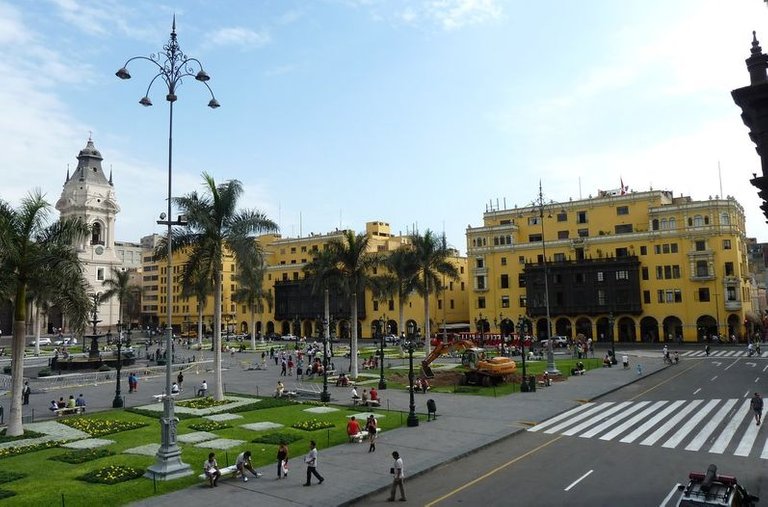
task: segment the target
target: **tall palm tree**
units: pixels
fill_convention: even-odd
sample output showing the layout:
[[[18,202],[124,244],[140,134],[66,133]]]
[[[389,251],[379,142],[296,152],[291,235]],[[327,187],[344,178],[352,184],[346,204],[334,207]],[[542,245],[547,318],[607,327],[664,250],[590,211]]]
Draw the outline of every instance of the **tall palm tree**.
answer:
[[[101,296],[101,301],[108,301],[116,296],[118,303],[118,320],[125,328],[126,324],[123,319],[125,306],[129,300],[135,297],[137,288],[141,288],[135,284],[131,283],[132,270],[124,270],[112,267],[110,278],[104,279],[101,285],[107,289]]]
[[[203,326],[203,313],[209,296],[213,289],[212,276],[206,273],[198,271],[188,278],[182,281],[181,294],[183,298],[188,298],[194,296],[196,300],[197,320],[197,343],[202,352]]]
[[[457,281],[459,277],[457,267],[448,260],[453,251],[448,248],[445,236],[439,237],[427,228],[423,236],[416,233],[411,235],[411,240],[417,261],[420,280],[418,290],[424,299],[424,328],[425,350],[426,354],[430,353],[431,338],[429,304],[429,295],[433,292],[438,293],[442,288],[441,278],[444,276]]]
[[[335,261],[335,254],[329,249],[322,250],[311,262],[304,266],[305,278],[311,285],[311,292],[316,295],[323,293],[324,317],[324,322],[330,323],[330,306],[329,293],[332,288],[339,289],[341,273],[337,268]],[[327,326],[322,332],[327,333]]]
[[[171,238],[174,250],[187,252],[189,256],[182,270],[182,285],[192,285],[198,273],[207,273],[211,276],[214,289],[214,332],[213,341],[215,378],[213,395],[216,400],[224,399],[222,380],[221,361],[222,265],[225,252],[231,252],[237,264],[247,265],[250,261],[261,257],[260,248],[254,235],[278,231],[278,226],[263,213],[253,210],[237,210],[238,201],[243,192],[242,183],[235,179],[217,185],[213,177],[203,172],[204,193],[193,192],[173,200],[187,219],[187,226],[174,231]]]
[[[378,256],[367,253],[369,241],[369,236],[365,234],[357,234],[347,229],[343,234],[343,239],[334,238],[329,242],[328,247],[333,262],[340,274],[339,280],[344,293],[348,296],[350,303],[351,339],[350,369],[352,378],[357,378],[358,374],[357,354],[358,346],[357,340],[358,320],[358,294],[370,285],[369,273],[380,263]]]
[[[404,313],[405,305],[412,294],[417,291],[419,280],[419,265],[414,249],[408,245],[403,245],[389,255],[383,258],[383,265],[388,273],[379,277],[379,293],[383,296],[391,297],[397,296],[399,313],[398,318],[399,327],[401,331],[405,328],[404,319]]]
[[[23,435],[22,409],[23,363],[27,301],[27,291],[34,287],[41,294],[46,294],[52,304],[58,305],[69,319],[71,328],[79,334],[84,330],[90,302],[87,296],[87,285],[82,274],[82,265],[73,247],[74,241],[88,233],[88,226],[80,219],[68,219],[49,224],[51,207],[38,189],[23,198],[17,210],[0,200],[0,285],[14,302],[14,323],[11,349],[12,359],[11,404],[8,425],[6,433],[9,437]]]
[[[271,292],[267,292],[264,288],[263,284],[266,266],[261,258],[238,266],[238,271],[236,275],[236,279],[238,288],[232,296],[233,301],[247,305],[250,313],[251,348],[255,349],[256,345],[255,332],[256,334],[255,315],[257,311],[263,314],[263,300],[267,299],[270,305],[272,297]],[[265,340],[262,332],[261,339],[261,343]]]

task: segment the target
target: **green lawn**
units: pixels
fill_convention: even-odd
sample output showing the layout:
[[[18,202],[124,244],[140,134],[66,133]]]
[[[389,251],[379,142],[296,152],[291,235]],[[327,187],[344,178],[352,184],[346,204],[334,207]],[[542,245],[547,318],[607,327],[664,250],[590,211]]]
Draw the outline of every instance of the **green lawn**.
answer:
[[[122,505],[142,498],[165,493],[202,483],[197,477],[202,471],[202,465],[211,449],[215,452],[221,467],[233,463],[238,453],[249,448],[252,452],[254,465],[259,466],[274,463],[278,444],[252,443],[254,439],[268,435],[277,440],[284,434],[292,441],[289,445],[290,459],[300,459],[308,450],[309,440],[316,440],[320,449],[348,442],[345,431],[347,416],[361,411],[339,406],[339,411],[323,414],[316,414],[304,412],[311,404],[288,403],[284,406],[239,412],[243,419],[222,422],[230,427],[213,431],[220,438],[243,440],[244,444],[226,451],[180,443],[183,461],[190,465],[194,474],[188,477],[168,482],[139,478],[112,485],[88,483],[78,480],[79,476],[109,465],[125,465],[143,470],[155,462],[154,456],[122,454],[124,450],[152,443],[159,443],[160,433],[158,417],[117,410],[70,417],[98,420],[139,422],[148,424],[139,428],[97,437],[115,441],[105,448],[116,454],[77,464],[49,459],[72,451],[64,448],[51,448],[0,459],[0,469],[26,475],[22,478],[8,477],[6,483],[0,475],[0,504],[19,506],[61,505],[73,506],[78,505]],[[384,432],[401,425],[405,418],[400,413],[375,410],[380,415],[379,424]],[[333,428],[308,431],[290,428],[292,424],[310,419],[332,424]],[[179,422],[178,431],[179,436],[195,431],[192,426],[209,421],[200,417],[186,417]],[[243,429],[240,425],[265,421],[283,424],[282,428],[258,431]],[[2,501],[4,491],[13,491],[16,495]]]

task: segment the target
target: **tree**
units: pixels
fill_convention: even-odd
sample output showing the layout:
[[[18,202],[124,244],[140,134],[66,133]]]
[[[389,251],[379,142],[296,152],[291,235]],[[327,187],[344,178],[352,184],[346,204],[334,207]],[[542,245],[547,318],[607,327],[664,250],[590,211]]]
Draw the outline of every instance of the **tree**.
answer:
[[[185,250],[189,255],[182,271],[182,285],[193,286],[196,278],[200,273],[210,274],[214,290],[214,334],[213,339],[215,380],[213,394],[216,401],[224,398],[222,381],[221,360],[222,265],[225,252],[231,253],[238,265],[246,265],[254,259],[261,258],[261,250],[254,235],[278,231],[278,226],[263,213],[253,210],[237,210],[238,201],[243,192],[242,183],[235,179],[217,185],[213,177],[203,172],[204,193],[193,192],[173,200],[186,217],[187,226],[173,230],[171,240],[174,251]],[[162,251],[155,251],[162,255]]]
[[[88,226],[80,219],[64,219],[49,225],[51,207],[38,189],[23,198],[17,210],[0,200],[0,287],[14,303],[14,321],[11,351],[12,359],[11,404],[6,436],[18,436],[23,435],[22,412],[23,362],[24,355],[27,291],[33,288],[39,294],[45,294],[51,304],[58,305],[67,317],[73,330],[81,335],[85,327],[89,307],[88,286],[82,275],[82,265],[73,246],[74,242],[88,233]]]
[[[442,288],[441,277],[445,276],[454,280],[459,280],[459,275],[456,266],[447,260],[452,254],[452,250],[447,247],[445,236],[438,237],[431,230],[427,229],[423,236],[417,233],[410,236],[417,262],[420,281],[417,289],[424,299],[424,328],[425,352],[429,355],[431,338],[429,304],[429,295],[433,292],[438,293]]]
[[[232,296],[233,301],[247,305],[250,313],[251,346],[252,350],[256,348],[255,335],[256,330],[255,321],[255,313],[258,312],[263,314],[264,310],[262,301],[267,300],[270,305],[272,304],[272,293],[264,290],[263,283],[266,270],[266,266],[261,258],[244,264],[238,265],[238,271],[236,275],[236,279],[238,288]],[[261,342],[265,341],[263,332],[261,338]]]
[[[404,245],[383,258],[383,265],[389,272],[378,278],[378,293],[383,296],[391,297],[397,296],[399,311],[398,320],[400,331],[405,330],[404,315],[405,304],[412,294],[417,290],[419,281],[419,266],[414,249],[408,245]]]
[[[331,261],[339,273],[339,280],[341,288],[350,301],[351,343],[350,369],[352,378],[357,378],[358,374],[357,354],[358,346],[357,340],[358,316],[358,294],[370,286],[369,274],[380,262],[379,257],[367,253],[369,241],[369,236],[365,234],[356,234],[352,231],[346,229],[343,233],[343,239],[335,238],[329,241],[328,248],[331,257]]]
[[[124,270],[113,267],[111,269],[111,277],[103,280],[102,285],[108,290],[101,294],[101,301],[107,301],[115,297],[118,299],[118,320],[125,328],[128,324],[123,321],[125,306],[128,302],[136,296],[136,291],[141,287],[131,283],[132,270]]]
[[[331,320],[330,311],[330,302],[329,293],[332,288],[339,290],[341,286],[341,273],[335,263],[335,254],[329,249],[325,249],[317,254],[304,268],[305,278],[311,285],[311,292],[316,295],[323,293],[324,321],[328,325],[322,329],[324,334],[330,327]],[[330,336],[324,336],[326,339]]]
[[[196,297],[197,306],[197,342],[202,352],[203,326],[203,314],[209,295],[213,289],[212,276],[204,272],[197,271],[187,278],[182,280],[182,297],[186,299],[192,296]]]

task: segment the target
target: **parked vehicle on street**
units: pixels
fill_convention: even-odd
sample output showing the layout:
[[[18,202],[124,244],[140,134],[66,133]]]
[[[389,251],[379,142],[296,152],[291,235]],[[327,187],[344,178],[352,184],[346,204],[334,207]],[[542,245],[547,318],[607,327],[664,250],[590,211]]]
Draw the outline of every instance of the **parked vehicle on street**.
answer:
[[[568,338],[564,336],[553,336],[553,347],[559,347],[563,348],[568,346]],[[545,338],[540,341],[540,347],[548,347],[549,343],[548,344],[548,339]]]
[[[42,337],[37,340],[41,346],[48,345],[48,346],[52,345],[52,342],[50,338],[46,337]],[[28,344],[31,346],[35,346],[35,339]]]
[[[62,346],[66,346],[73,345],[77,344],[77,339],[74,337],[69,337],[61,339],[55,341],[53,345]]]

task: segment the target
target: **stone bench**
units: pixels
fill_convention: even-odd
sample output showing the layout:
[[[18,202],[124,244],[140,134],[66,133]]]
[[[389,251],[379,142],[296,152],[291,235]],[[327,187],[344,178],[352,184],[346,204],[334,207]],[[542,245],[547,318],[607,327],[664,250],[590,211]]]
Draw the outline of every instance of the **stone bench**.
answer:
[[[356,443],[360,443],[364,441],[368,436],[369,434],[367,430],[361,430],[361,431],[354,435],[349,435],[350,442]],[[381,428],[377,428],[376,430],[377,434],[381,432]]]
[[[157,395],[152,395],[152,398],[158,403],[162,401],[166,396],[165,394],[155,394]],[[170,398],[174,398],[174,399],[178,397],[180,393],[172,393]]]
[[[79,414],[85,412],[85,407],[81,406],[77,406],[75,407],[67,407],[58,409],[53,411],[56,415],[58,417],[70,414]]]
[[[235,464],[225,467],[219,468],[220,473],[222,478],[233,476],[237,475],[237,468]],[[204,480],[209,480],[206,476],[205,472],[204,472],[198,476],[199,479]]]

